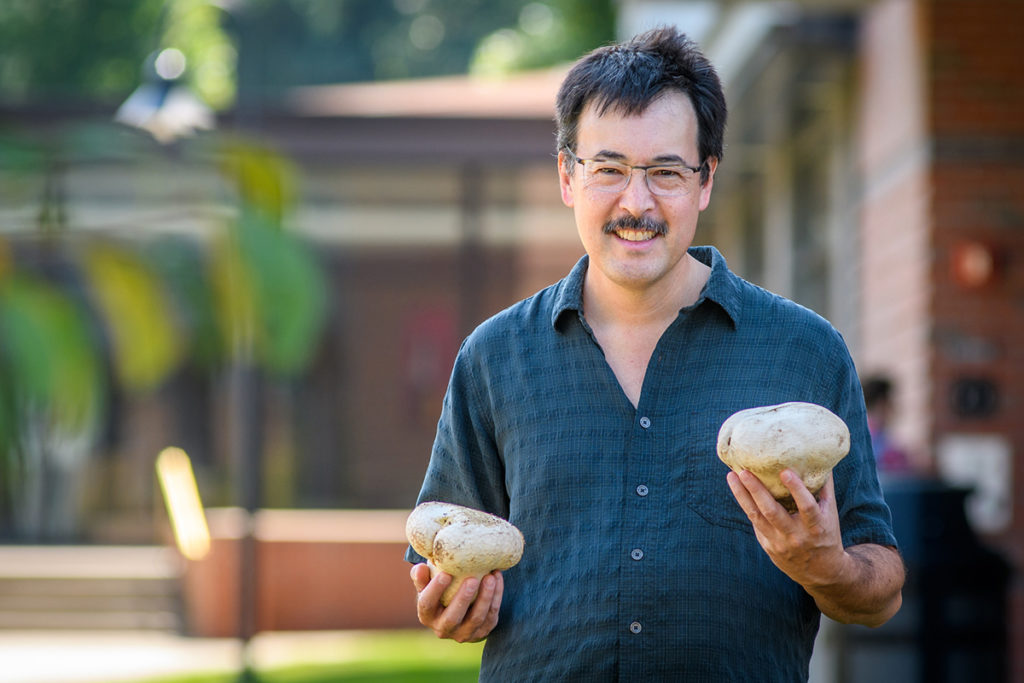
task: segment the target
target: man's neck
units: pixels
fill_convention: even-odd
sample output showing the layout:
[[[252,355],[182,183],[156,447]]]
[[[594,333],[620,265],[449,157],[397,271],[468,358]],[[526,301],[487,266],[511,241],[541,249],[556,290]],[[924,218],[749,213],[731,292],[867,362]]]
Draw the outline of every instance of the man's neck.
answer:
[[[643,287],[627,287],[611,281],[596,273],[588,272],[583,288],[584,314],[591,325],[606,325],[640,327],[656,326],[663,329],[675,319],[681,309],[696,302],[710,275],[711,268],[687,254],[672,275]]]

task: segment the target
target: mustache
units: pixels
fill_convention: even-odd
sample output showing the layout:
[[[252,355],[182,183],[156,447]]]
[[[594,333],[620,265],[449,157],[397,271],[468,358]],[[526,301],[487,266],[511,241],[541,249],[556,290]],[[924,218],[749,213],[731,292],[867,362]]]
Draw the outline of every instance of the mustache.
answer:
[[[606,222],[603,228],[604,234],[610,234],[622,229],[628,229],[642,231],[649,231],[653,232],[657,235],[665,235],[667,232],[667,224],[663,221],[656,220],[646,216],[638,218],[631,215],[626,215]]]

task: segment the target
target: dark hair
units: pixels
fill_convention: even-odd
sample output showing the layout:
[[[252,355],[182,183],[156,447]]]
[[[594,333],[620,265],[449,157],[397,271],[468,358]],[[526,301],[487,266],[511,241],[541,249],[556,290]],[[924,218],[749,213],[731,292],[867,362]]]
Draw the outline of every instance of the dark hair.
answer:
[[[702,170],[701,183],[706,182],[710,170],[703,164],[710,158],[722,159],[727,108],[720,81],[713,67],[694,42],[673,28],[663,27],[645,32],[622,44],[602,47],[591,52],[577,62],[563,81],[556,99],[557,147],[575,152],[580,115],[587,104],[593,101],[600,115],[614,107],[626,114],[640,114],[667,89],[673,89],[687,95],[693,104],[698,124],[698,148]]]
[[[862,383],[862,388],[866,406],[869,410],[881,403],[889,401],[892,393],[893,386],[891,380],[883,376],[873,376],[865,379]]]

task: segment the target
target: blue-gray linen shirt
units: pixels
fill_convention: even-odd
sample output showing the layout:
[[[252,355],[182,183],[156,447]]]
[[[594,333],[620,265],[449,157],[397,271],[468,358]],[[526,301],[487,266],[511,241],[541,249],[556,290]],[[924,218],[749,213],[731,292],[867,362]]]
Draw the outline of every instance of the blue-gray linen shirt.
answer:
[[[504,572],[505,590],[498,624],[486,641],[481,672],[482,681],[805,681],[820,614],[809,595],[771,563],[726,484],[727,467],[716,457],[717,430],[735,410],[804,400],[826,406],[845,420],[851,429],[852,451],[834,470],[843,543],[897,545],[875,471],[859,381],[843,339],[827,321],[807,309],[746,282],[729,271],[721,254],[712,247],[692,247],[690,253],[713,268],[699,301],[683,310],[659,341],[647,369],[638,408],[634,408],[619,385],[582,313],[582,287],[588,261],[584,256],[566,278],[485,321],[463,343],[456,360],[419,502],[438,499],[488,511],[509,519],[525,534],[525,550],[519,565]],[[423,561],[410,548],[408,561]]]

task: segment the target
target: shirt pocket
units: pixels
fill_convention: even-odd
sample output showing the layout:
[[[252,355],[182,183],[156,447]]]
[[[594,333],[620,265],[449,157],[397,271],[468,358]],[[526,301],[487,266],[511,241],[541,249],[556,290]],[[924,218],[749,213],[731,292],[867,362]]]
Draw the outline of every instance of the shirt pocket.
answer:
[[[726,411],[705,411],[690,415],[689,423],[693,426],[691,433],[699,436],[688,439],[683,453],[684,463],[683,471],[685,504],[710,523],[719,526],[742,530],[754,534],[751,522],[731,492],[726,478],[730,468],[718,458],[716,449],[718,430],[732,412]]]

